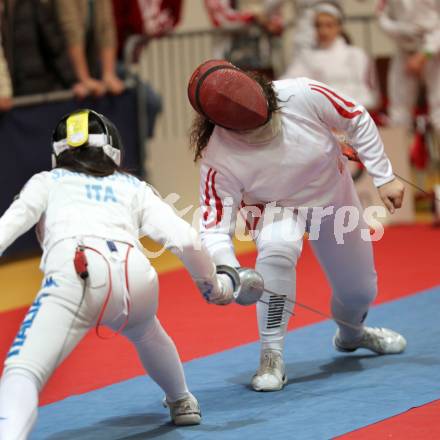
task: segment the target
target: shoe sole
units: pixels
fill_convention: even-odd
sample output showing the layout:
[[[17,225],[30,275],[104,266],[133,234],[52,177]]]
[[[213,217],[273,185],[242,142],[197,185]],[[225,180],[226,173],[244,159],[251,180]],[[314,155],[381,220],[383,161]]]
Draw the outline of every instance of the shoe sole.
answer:
[[[333,341],[333,346],[337,351],[345,353],[352,353],[356,351],[356,350],[361,347],[351,348],[344,348],[338,345],[336,341],[336,339],[334,336]]]
[[[287,382],[287,377],[285,374],[282,379],[282,382],[280,386],[275,388],[260,388],[256,387],[251,384],[252,389],[257,392],[267,392],[278,391],[282,390]]]
[[[344,348],[338,345],[337,344],[335,337],[333,340],[333,345],[336,350],[340,352],[347,353],[352,353],[361,348],[368,350],[371,352],[381,356],[384,355],[391,355],[400,354],[405,351],[406,347],[406,341],[402,349],[396,350],[391,351],[393,350],[388,351],[376,350],[372,348],[359,346],[360,347],[352,348]]]
[[[181,415],[176,417],[173,421],[174,425],[179,426],[184,426],[199,425],[201,422],[201,415],[197,414],[190,414],[188,415]]]

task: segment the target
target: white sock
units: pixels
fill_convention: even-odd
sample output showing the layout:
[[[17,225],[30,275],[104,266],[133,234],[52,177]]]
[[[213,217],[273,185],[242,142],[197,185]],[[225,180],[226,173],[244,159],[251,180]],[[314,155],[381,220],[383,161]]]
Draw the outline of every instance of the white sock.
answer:
[[[262,350],[269,349],[277,351],[282,354],[284,347],[284,342],[288,323],[291,315],[287,312],[292,312],[293,308],[293,302],[286,302],[284,298],[264,293],[261,299],[265,302],[270,304],[269,306],[260,302],[257,303],[257,314],[259,331]],[[295,299],[296,285],[296,273],[293,261],[281,255],[271,255],[257,261],[256,269],[263,277],[266,288],[277,293],[287,295],[287,298],[291,301]]]
[[[0,384],[0,440],[26,440],[28,437],[37,419],[38,409],[38,391],[37,382],[30,372],[20,369],[11,369],[4,374]]]
[[[127,334],[131,341],[135,344],[140,358],[144,367],[151,377],[164,391],[169,402],[174,402],[183,398],[187,397],[189,393],[184,376],[183,367],[174,343],[163,328],[157,318],[153,318],[155,319],[139,337],[133,335]]]
[[[364,331],[364,325],[363,323],[368,313],[369,307],[369,303],[363,306],[359,306],[355,308],[351,307],[351,308],[346,307],[342,304],[333,296],[331,305],[332,307],[332,314],[339,328],[339,336],[342,342],[346,343],[347,346],[350,346],[350,342],[356,343],[361,339]],[[351,325],[345,325],[341,322],[345,322]]]

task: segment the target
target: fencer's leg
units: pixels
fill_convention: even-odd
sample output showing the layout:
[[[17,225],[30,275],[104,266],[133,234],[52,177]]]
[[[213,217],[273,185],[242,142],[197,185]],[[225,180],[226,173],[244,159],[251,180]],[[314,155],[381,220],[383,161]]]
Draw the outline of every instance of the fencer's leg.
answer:
[[[427,88],[427,96],[430,112],[430,118],[433,129],[431,150],[430,152],[432,165],[435,167],[437,182],[434,186],[434,194],[435,198],[434,202],[435,216],[436,217],[435,224],[436,226],[440,226],[440,148],[440,62],[437,57],[434,57],[428,61],[425,70],[425,80]]]
[[[38,407],[38,382],[35,376],[30,372],[26,370],[18,368],[12,368],[3,375],[0,384],[0,440],[26,440],[30,434],[37,419]]]
[[[341,240],[341,234],[334,230],[340,227],[335,220],[336,216],[328,217],[322,220],[318,239],[310,241],[315,254],[327,275],[333,291],[331,305],[333,317],[338,320],[339,334],[341,340],[351,343],[360,340],[364,331],[364,321],[368,313],[369,308],[377,293],[377,276],[374,265],[372,245],[370,241],[364,241],[361,235],[361,229],[369,230],[368,225],[362,220],[362,209],[355,193],[354,185],[350,182],[351,187],[347,192],[346,201],[342,206],[349,206],[356,209],[360,217],[356,227],[352,231],[342,234],[343,243],[338,243],[336,236]],[[355,221],[355,213],[352,220]]]
[[[399,353],[404,350],[406,343],[405,339],[397,333],[387,329],[366,327],[364,324],[369,308],[377,293],[377,277],[375,269],[371,241],[363,238],[369,237],[367,225],[362,216],[363,212],[353,184],[350,179],[350,185],[346,186],[345,202],[341,204],[340,209],[353,208],[358,212],[359,220],[356,227],[346,229],[346,222],[343,227],[335,220],[339,216],[333,216],[322,221],[319,239],[311,241],[314,251],[326,273],[333,289],[332,304],[332,312],[338,326],[338,330],[334,339],[334,345],[340,351],[353,351],[359,348],[367,348],[379,354],[386,354]],[[341,235],[341,228],[348,231]],[[356,221],[357,214],[351,213],[350,216],[354,215]]]
[[[172,420],[176,425],[190,425],[199,424],[201,420],[201,412],[197,401],[194,396],[190,393],[187,386],[181,361],[174,343],[164,330],[158,319],[155,317],[145,325],[141,325],[137,328],[132,329],[125,334],[134,344],[144,367],[151,377],[164,391],[166,395],[163,405],[169,407]]]
[[[293,303],[289,301],[295,301],[296,285],[296,262],[293,256],[282,255],[278,249],[274,248],[260,252],[256,264],[256,271],[260,273],[264,280],[264,287],[272,291],[277,292],[285,296],[281,297],[264,293],[262,297],[262,302],[257,302],[257,312],[258,326],[262,350],[272,350],[282,354],[284,349],[284,341],[290,316],[293,309]],[[286,298],[290,300],[286,303]]]
[[[0,440],[26,439],[30,432],[37,416],[38,394],[56,367],[73,349],[86,332],[89,327],[80,316],[76,316],[76,323],[72,326],[79,304],[80,293],[75,289],[69,289],[62,280],[54,275],[52,279],[56,285],[43,289],[29,310],[7,356],[3,378],[0,387],[0,417],[5,417],[6,421],[0,419]],[[53,292],[59,289],[58,293]]]
[[[266,293],[261,298],[262,302],[257,303],[257,316],[261,347],[261,353],[260,366],[252,380],[252,387],[257,391],[273,391],[282,389],[287,379],[285,373],[282,357],[287,326],[293,309],[293,302],[295,298],[296,278],[295,266],[302,249],[302,234],[296,230],[297,225],[292,217],[288,217],[263,226],[256,240],[258,251],[256,270],[263,276],[265,288],[286,296],[284,298]],[[286,303],[286,298],[291,301]]]
[[[428,61],[425,68],[425,73],[424,75],[427,88],[427,100],[429,105],[430,113],[430,119],[433,126],[437,135],[440,135],[440,61],[436,56],[434,58]]]
[[[179,400],[187,396],[189,392],[185,379],[182,365],[175,344],[165,331],[156,317],[154,317],[148,321],[128,330],[125,334],[135,346],[144,367],[151,377],[165,392],[168,400],[171,402]]]
[[[388,86],[390,103],[389,108],[389,114],[393,125],[404,127],[410,131],[412,127],[412,116],[414,107],[416,103],[419,87],[419,80],[414,76],[409,75],[406,71],[405,65],[407,57],[404,53],[398,50],[391,60],[391,64],[388,75]]]
[[[165,331],[156,316],[158,304],[158,281],[156,272],[150,267],[146,259],[139,251],[135,250],[130,257],[130,262],[128,266],[130,285],[130,294],[132,301],[132,313],[129,324],[124,332],[125,336],[135,345],[142,364],[151,377],[164,391],[166,395],[166,403],[169,407],[173,422],[178,425],[199,424],[201,419],[201,413],[197,401],[188,390],[182,365],[175,344]]]

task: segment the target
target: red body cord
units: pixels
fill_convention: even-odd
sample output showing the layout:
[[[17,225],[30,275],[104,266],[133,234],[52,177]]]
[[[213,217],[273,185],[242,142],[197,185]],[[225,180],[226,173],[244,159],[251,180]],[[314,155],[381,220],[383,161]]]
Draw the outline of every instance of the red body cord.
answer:
[[[127,291],[129,296],[128,305],[128,309],[127,318],[118,330],[110,337],[105,337],[100,334],[99,329],[102,324],[102,320],[111,297],[113,284],[112,280],[111,267],[109,262],[105,256],[101,252],[94,248],[87,246],[83,246],[83,248],[94,252],[103,257],[103,258],[107,265],[108,270],[109,284],[109,288],[101,310],[98,317],[97,323],[95,327],[95,331],[97,336],[102,339],[109,339],[112,337],[116,336],[122,332],[128,324],[130,312],[131,303],[130,298],[129,287],[128,264],[129,253],[130,253],[132,246],[128,245],[124,266],[125,270],[125,278]]]

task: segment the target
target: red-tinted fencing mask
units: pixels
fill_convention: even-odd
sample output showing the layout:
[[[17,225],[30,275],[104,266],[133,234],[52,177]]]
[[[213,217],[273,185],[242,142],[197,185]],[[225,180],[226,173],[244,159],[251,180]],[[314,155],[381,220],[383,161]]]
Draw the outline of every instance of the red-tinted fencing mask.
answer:
[[[209,60],[199,66],[191,76],[188,87],[188,97],[193,108],[198,112],[217,125],[232,130],[250,130],[264,125],[270,118],[268,103],[262,88],[259,84],[245,73],[227,61],[221,60]]]

